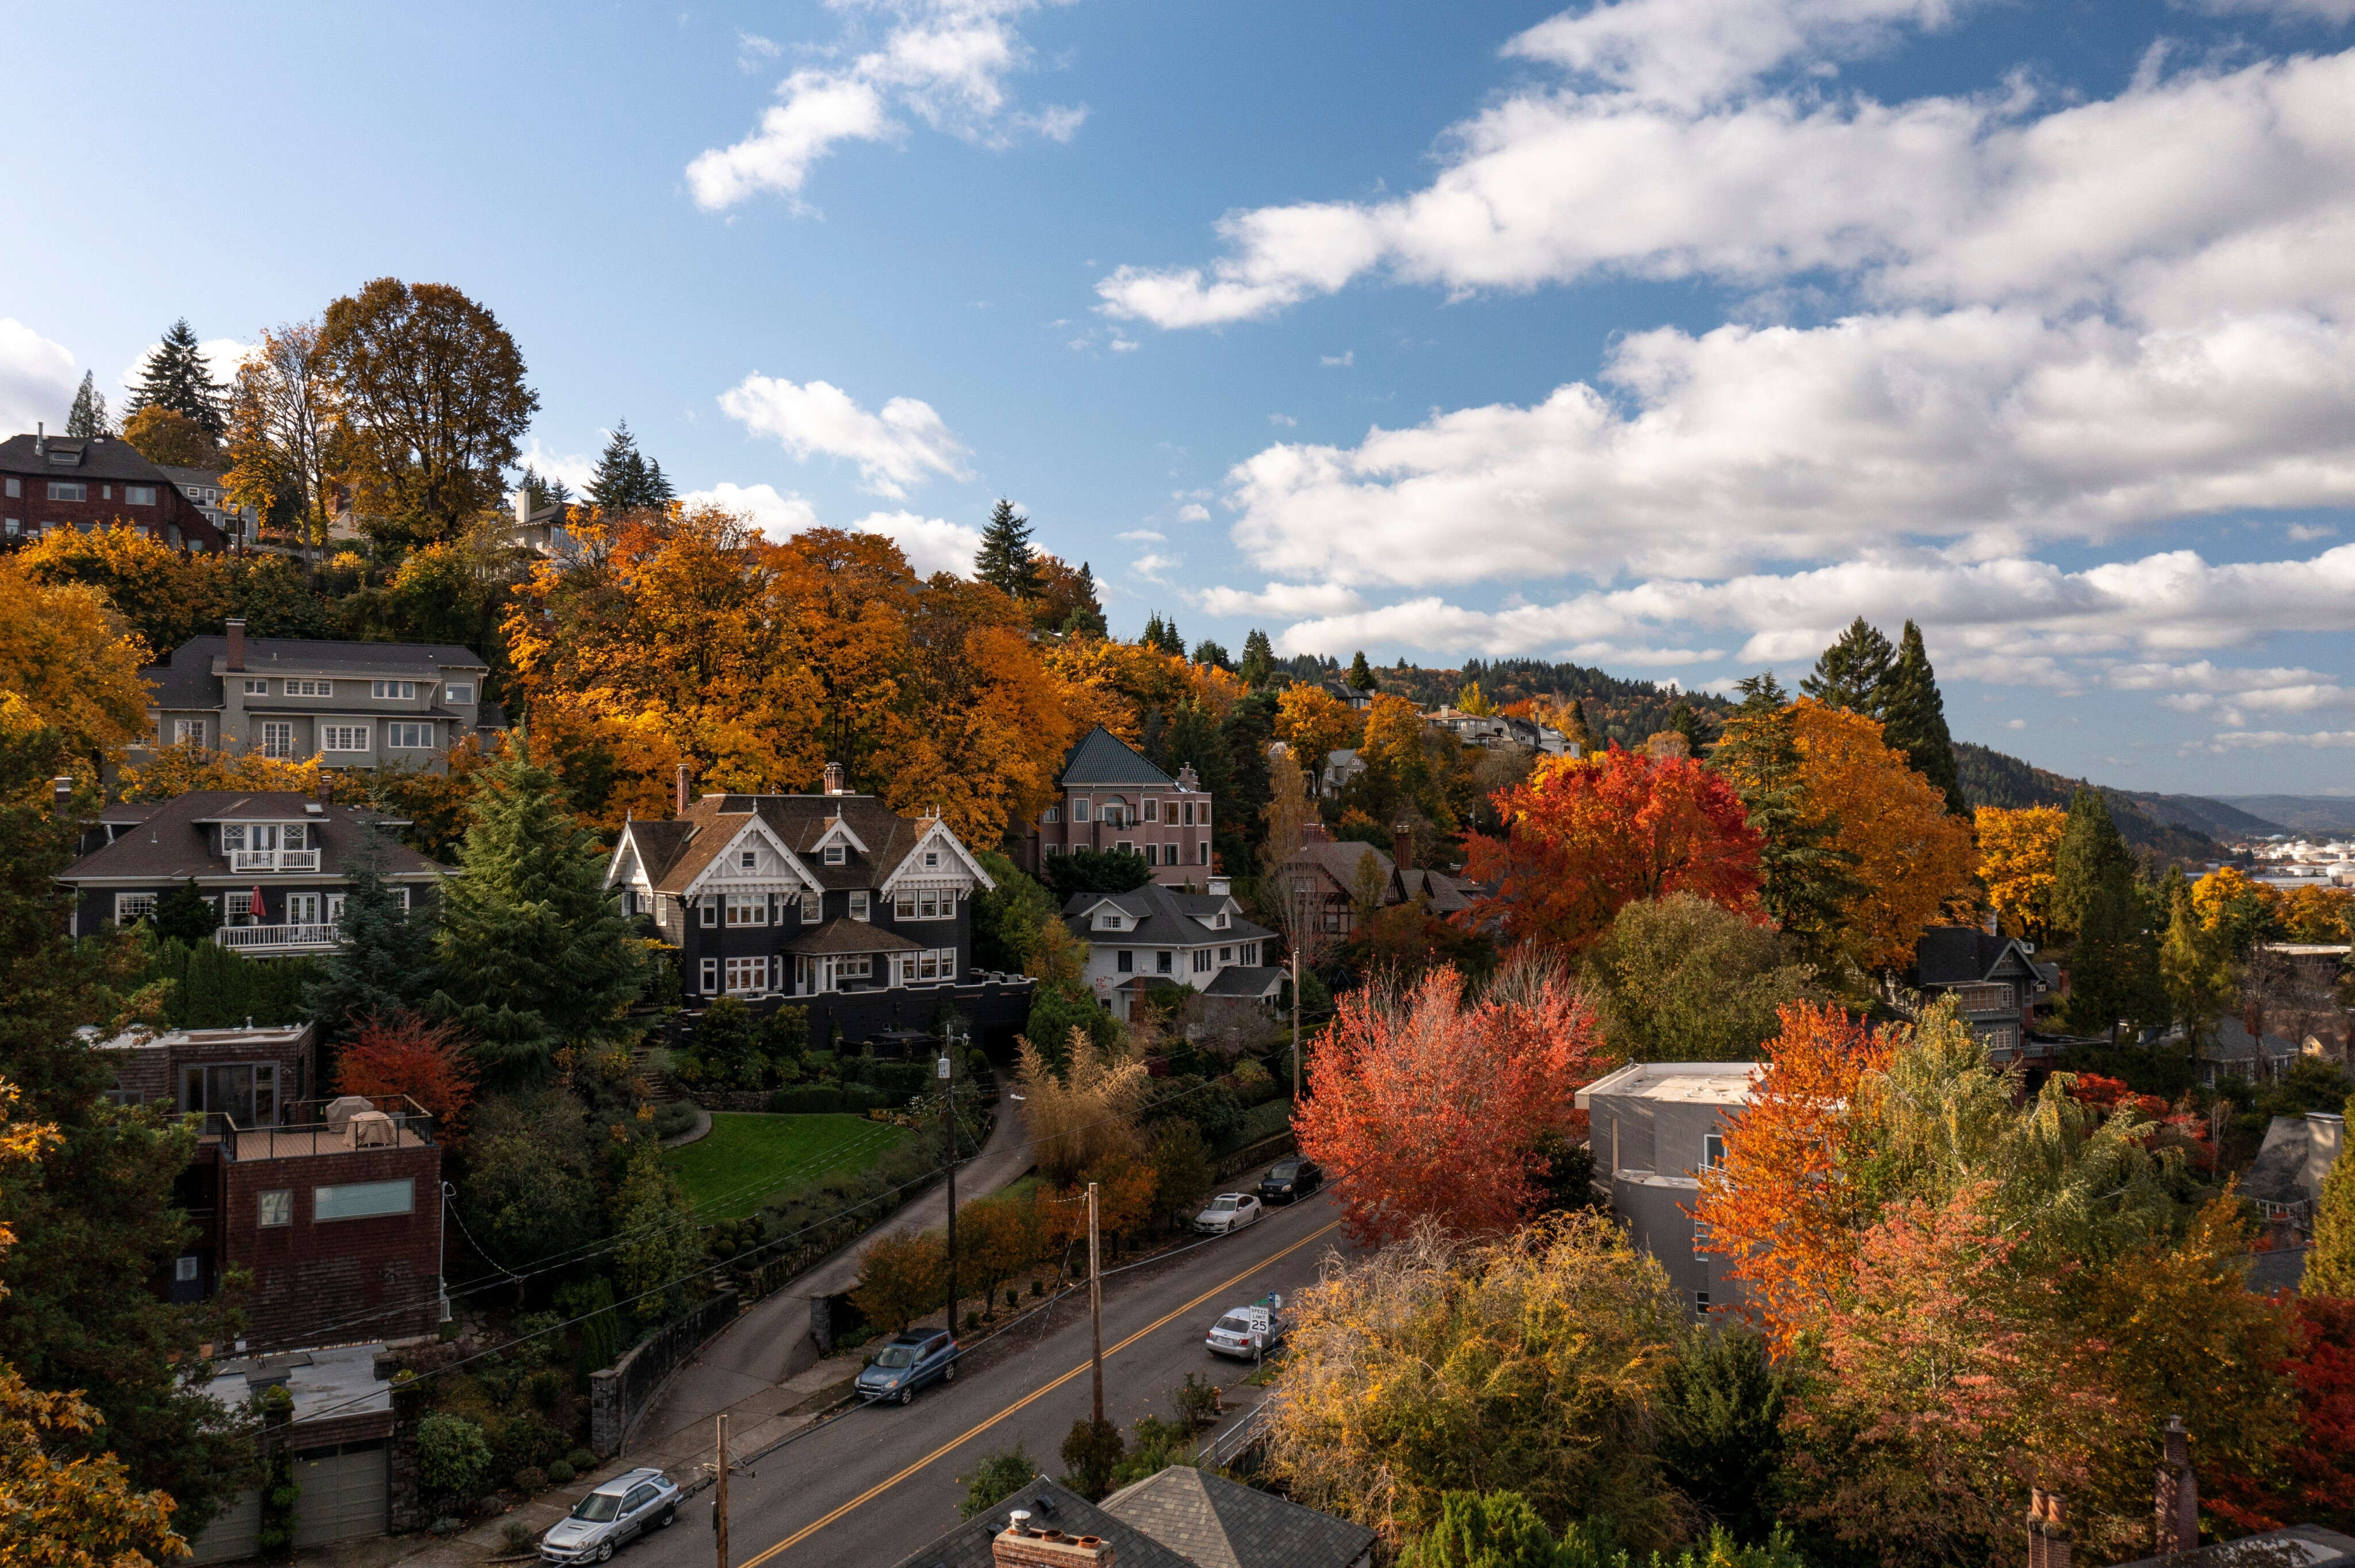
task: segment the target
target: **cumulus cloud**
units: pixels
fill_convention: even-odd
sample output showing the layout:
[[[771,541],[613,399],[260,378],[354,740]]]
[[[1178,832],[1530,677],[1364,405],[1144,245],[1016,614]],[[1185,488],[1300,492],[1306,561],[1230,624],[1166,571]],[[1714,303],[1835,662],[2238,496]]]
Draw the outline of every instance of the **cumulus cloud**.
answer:
[[[815,507],[798,493],[780,492],[766,482],[747,486],[721,481],[707,488],[684,493],[679,499],[689,509],[709,505],[750,519],[762,535],[775,541],[819,525]]]
[[[722,410],[754,433],[774,437],[799,461],[817,454],[847,459],[858,464],[865,489],[893,499],[904,497],[907,488],[936,474],[958,479],[966,475],[962,460],[968,453],[929,404],[908,397],[893,397],[873,413],[863,408],[846,391],[821,380],[801,385],[753,373],[718,398]]]
[[[14,319],[0,318],[0,430],[8,435],[31,431],[37,422],[61,431],[80,384],[79,366],[71,351]]]
[[[1210,515],[1207,508],[1198,503],[1188,503],[1179,508],[1178,515],[1180,521],[1194,523],[1208,522]]]
[[[1337,584],[1300,585],[1272,583],[1256,592],[1220,586],[1188,594],[1188,600],[1214,616],[1244,616],[1278,618],[1337,616],[1361,608],[1363,601],[1354,590]]]
[[[549,450],[536,436],[520,460],[522,465],[532,470],[544,478],[559,481],[577,493],[584,490],[595,474],[596,459],[582,453],[561,453]]]
[[[1121,532],[1116,536],[1121,540],[1134,542],[1165,542],[1166,535],[1155,530],[1141,528]]]
[[[942,570],[970,577],[983,539],[978,530],[937,518],[929,518],[905,511],[874,513],[853,523],[853,529],[886,535],[898,545],[919,576],[928,577]]]
[[[233,337],[219,337],[199,341],[198,352],[211,378],[224,387],[233,382],[245,359],[259,345]],[[126,394],[140,383],[149,358],[163,346],[160,340],[146,346],[122,372],[119,377],[120,385]]]
[[[1085,118],[1084,107],[1064,106],[1027,112],[1011,104],[1007,79],[1030,65],[1031,50],[1013,24],[1041,0],[836,0],[836,8],[853,14],[854,35],[832,53],[842,61],[796,69],[783,79],[751,134],[731,145],[702,152],[687,168],[687,185],[698,207],[719,211],[765,193],[797,197],[814,164],[846,142],[893,140],[906,133],[905,114],[976,144],[1000,146],[1020,132],[1068,143]],[[743,35],[739,59],[752,63],[777,48],[768,40]],[[883,27],[880,40],[864,48],[865,19],[871,16]]]

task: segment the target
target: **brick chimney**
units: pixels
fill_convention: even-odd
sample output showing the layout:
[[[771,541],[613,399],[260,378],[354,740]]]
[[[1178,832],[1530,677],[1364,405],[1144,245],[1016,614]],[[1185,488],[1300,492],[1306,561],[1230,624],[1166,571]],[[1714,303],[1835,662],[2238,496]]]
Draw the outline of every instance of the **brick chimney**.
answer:
[[[675,790],[675,815],[683,815],[687,808],[689,797],[689,771],[687,764],[682,762],[677,766]]]
[[[2189,1450],[2189,1435],[2180,1414],[2173,1414],[2165,1428],[2163,1461],[2158,1468],[2155,1504],[2156,1555],[2193,1551],[2198,1545],[2199,1501],[2197,1478]]]
[[[1092,1535],[1070,1536],[1059,1530],[1032,1530],[1027,1511],[1018,1510],[1013,1512],[1007,1528],[992,1540],[994,1568],[1114,1568],[1114,1549],[1111,1543]]]
[[[2064,1500],[2062,1494],[2037,1488],[2033,1489],[2028,1524],[2028,1568],[2071,1568],[2073,1538],[2067,1523]]]
[[[840,796],[846,793],[846,770],[839,762],[828,762],[824,768],[824,792],[828,796]]]
[[[1393,860],[1397,870],[1403,872],[1413,868],[1413,842],[1411,825],[1403,821],[1393,825]]]
[[[245,621],[240,619],[232,619],[226,621],[227,642],[227,669],[232,672],[241,672],[246,668]]]

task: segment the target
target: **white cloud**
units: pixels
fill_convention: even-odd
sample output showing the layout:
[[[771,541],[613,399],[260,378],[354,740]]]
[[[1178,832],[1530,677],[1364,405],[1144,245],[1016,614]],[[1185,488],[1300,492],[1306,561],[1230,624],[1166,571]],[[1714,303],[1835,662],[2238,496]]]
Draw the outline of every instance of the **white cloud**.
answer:
[[[820,524],[814,506],[798,493],[780,492],[766,482],[747,486],[723,481],[708,488],[684,493],[679,499],[690,509],[708,505],[749,518],[762,534],[773,540],[781,540]]]
[[[2028,726],[2026,720],[2015,718],[2006,722],[2005,727],[2009,730],[2025,730]]]
[[[936,474],[959,479],[966,474],[962,461],[966,452],[929,404],[911,397],[892,397],[877,413],[865,410],[844,390],[820,380],[802,385],[753,374],[718,398],[722,410],[754,433],[774,437],[799,461],[815,454],[848,459],[858,464],[865,489],[893,499],[902,498],[908,487]]]
[[[738,34],[737,62],[742,70],[750,72],[760,69],[764,62],[775,59],[782,53],[782,47],[773,40],[762,36],[740,30]]]
[[[1151,553],[1138,558],[1131,563],[1131,570],[1137,576],[1155,580],[1161,580],[1165,573],[1181,564],[1181,557],[1159,553]]]
[[[2325,525],[2292,524],[2287,529],[2288,537],[2294,542],[2309,542],[2336,535],[2339,531],[2339,527]]]
[[[2232,731],[2216,734],[2205,748],[2220,754],[2243,748],[2275,748],[2285,747],[2302,747],[2313,749],[2355,747],[2355,730],[2318,731],[2301,734],[2276,730],[2261,731]]]
[[[1108,345],[1113,352],[1121,353],[1135,351],[1142,345],[1136,341],[1129,339],[1115,331],[1111,335]]]
[[[198,352],[212,380],[225,387],[233,382],[246,356],[259,346],[230,336],[198,341]],[[160,340],[146,346],[120,375],[120,385],[126,395],[141,382],[148,359],[163,346]],[[119,404],[112,408],[118,418],[121,412]]]
[[[1157,545],[1170,536],[1149,528],[1132,528],[1118,536],[1134,544],[1146,545]]]
[[[597,460],[585,454],[549,451],[536,436],[519,461],[522,466],[530,468],[543,477],[561,482],[577,494],[583,490],[594,476]]]
[[[1296,428],[1299,420],[1295,417],[1281,413],[1271,413],[1267,418],[1271,425],[1286,428]]]
[[[892,140],[905,133],[901,112],[978,145],[1004,145],[1013,132],[1068,143],[1087,113],[1083,107],[1053,107],[1029,113],[1011,107],[1006,79],[1030,63],[1031,51],[1012,23],[1040,0],[835,0],[837,10],[884,18],[885,35],[870,48],[860,47],[858,22],[839,52],[846,63],[796,69],[775,89],[779,101],[764,111],[753,133],[727,147],[706,150],[688,164],[686,179],[698,207],[719,211],[765,192],[797,197],[814,164],[845,142]],[[743,36],[745,49],[773,51],[769,40]]]
[[[937,518],[928,518],[910,512],[874,513],[852,524],[853,529],[886,535],[899,546],[919,576],[929,577],[937,572],[945,571],[970,577],[974,570],[975,557],[983,540],[978,530]]]
[[[1220,586],[1188,594],[1188,600],[1215,617],[1243,616],[1280,618],[1298,616],[1337,616],[1359,609],[1363,601],[1354,590],[1338,585],[1296,585],[1272,583],[1257,593]]]
[[[33,430],[37,423],[61,432],[80,380],[75,357],[69,350],[14,319],[0,318],[0,440]]]
[[[2318,20],[2343,25],[2355,17],[2355,0],[2198,0],[2197,8],[2213,15],[2227,15],[2240,13],[2263,13],[2274,15],[2277,20]]]
[[[1206,507],[1198,503],[1189,503],[1180,507],[1178,515],[1180,521],[1191,523],[1199,523],[1209,521],[1210,514]]]
[[[1348,350],[1338,355],[1327,355],[1320,356],[1320,363],[1323,366],[1333,367],[1349,367],[1354,366],[1354,350]]]

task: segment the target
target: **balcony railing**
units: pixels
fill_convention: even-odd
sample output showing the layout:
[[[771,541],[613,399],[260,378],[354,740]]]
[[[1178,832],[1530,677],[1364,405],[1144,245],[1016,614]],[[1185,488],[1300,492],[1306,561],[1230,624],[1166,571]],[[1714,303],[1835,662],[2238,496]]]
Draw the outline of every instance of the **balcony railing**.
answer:
[[[243,1127],[230,1118],[207,1118],[208,1129],[218,1124],[224,1157],[234,1161],[328,1155],[363,1150],[432,1147],[435,1141],[432,1116],[406,1096],[342,1097],[342,1100],[367,1097],[371,1114],[329,1115],[338,1099],[295,1101],[282,1107],[281,1122],[273,1126]]]
[[[338,940],[338,927],[331,922],[308,924],[263,925],[218,927],[213,935],[216,943],[225,948],[248,953],[326,949],[335,947]]]
[[[315,849],[303,850],[233,850],[228,853],[232,872],[317,872],[320,864],[320,852]]]

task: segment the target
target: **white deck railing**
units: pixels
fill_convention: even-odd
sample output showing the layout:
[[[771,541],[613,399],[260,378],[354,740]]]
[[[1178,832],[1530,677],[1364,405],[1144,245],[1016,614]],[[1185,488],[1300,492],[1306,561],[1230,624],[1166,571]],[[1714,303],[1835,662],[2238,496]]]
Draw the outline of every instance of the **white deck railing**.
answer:
[[[230,867],[233,872],[265,871],[292,872],[317,872],[320,863],[320,851],[313,850],[237,850],[229,852]]]
[[[262,925],[241,927],[223,927],[213,932],[215,943],[225,948],[242,950],[326,947],[336,945],[339,928],[332,923],[323,924]]]

